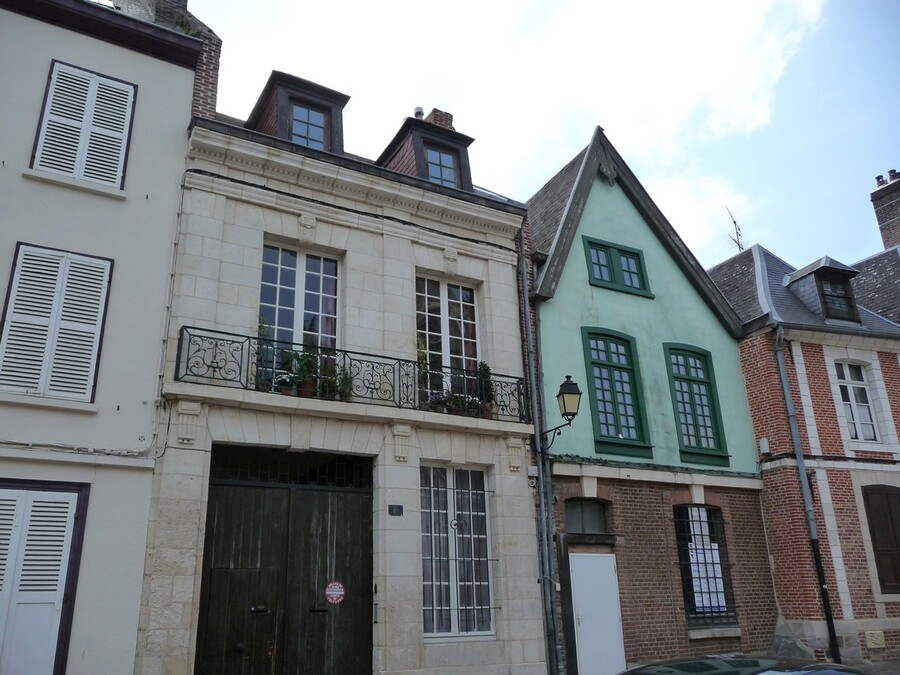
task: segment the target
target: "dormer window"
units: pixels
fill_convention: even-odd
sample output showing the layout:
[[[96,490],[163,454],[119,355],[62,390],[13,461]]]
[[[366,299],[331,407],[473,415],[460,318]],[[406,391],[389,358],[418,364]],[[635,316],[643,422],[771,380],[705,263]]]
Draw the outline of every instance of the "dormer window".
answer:
[[[436,185],[470,192],[473,190],[467,150],[473,139],[452,129],[452,115],[435,109],[425,119],[407,118],[397,133],[376,161],[376,165],[424,180]]]
[[[292,106],[291,141],[300,145],[320,150],[329,150],[327,142],[328,112],[312,107],[302,103],[295,102]]]
[[[850,280],[857,275],[858,271],[827,256],[815,262],[789,274],[784,283],[805,306],[826,320],[849,321],[859,323],[860,319]]]
[[[312,82],[277,71],[273,71],[245,125],[246,128],[280,138],[310,149],[343,155],[342,111],[350,97]]]
[[[457,153],[433,147],[426,146],[426,157],[428,178],[431,182],[450,187],[458,187]]]
[[[828,278],[818,277],[820,295],[825,318],[841,319],[851,321],[859,321],[858,314],[851,286],[848,280],[841,278]]]

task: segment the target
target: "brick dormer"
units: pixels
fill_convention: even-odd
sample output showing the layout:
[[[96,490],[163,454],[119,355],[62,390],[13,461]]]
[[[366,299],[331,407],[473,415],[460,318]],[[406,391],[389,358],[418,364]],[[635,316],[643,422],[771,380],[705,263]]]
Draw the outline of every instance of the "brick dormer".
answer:
[[[280,138],[303,146],[336,154],[343,154],[343,138],[342,111],[350,97],[307,80],[273,70],[245,125],[246,128]]]
[[[803,304],[813,312],[825,319],[834,319],[859,323],[860,319],[852,286],[850,282],[859,272],[827,256],[787,276],[786,285]]]
[[[893,169],[889,172],[887,181],[880,175],[876,177],[877,188],[871,195],[871,199],[882,238],[885,250],[900,245],[900,173]]]
[[[467,149],[474,139],[455,131],[452,124],[453,116],[449,113],[434,108],[425,119],[421,119],[421,109],[417,109],[416,118],[406,118],[400,129],[377,160],[376,164],[391,170],[421,178],[443,186],[469,191],[473,191]]]

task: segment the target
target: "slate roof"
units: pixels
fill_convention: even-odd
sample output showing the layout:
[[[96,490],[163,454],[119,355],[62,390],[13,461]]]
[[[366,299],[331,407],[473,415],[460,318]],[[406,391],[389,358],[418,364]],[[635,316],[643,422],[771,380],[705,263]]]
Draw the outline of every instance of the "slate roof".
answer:
[[[733,337],[742,337],[742,331],[740,319],[624,161],[606,137],[601,128],[597,127],[588,146],[568,163],[527,202],[532,251],[548,254],[546,262],[537,273],[533,293],[536,300],[546,300],[553,297],[564,266],[572,247],[576,232],[595,178],[600,175],[608,182],[619,186],[688,280]]]
[[[856,271],[830,258],[824,258],[802,269],[798,270],[759,245],[754,246],[709,269],[709,275],[730,302],[748,331],[779,322],[789,327],[820,331],[861,334],[885,337],[900,338],[900,326],[859,304],[860,323],[824,319],[821,314],[808,307],[792,289],[787,287],[788,279],[801,277],[821,267],[837,268],[852,272]]]

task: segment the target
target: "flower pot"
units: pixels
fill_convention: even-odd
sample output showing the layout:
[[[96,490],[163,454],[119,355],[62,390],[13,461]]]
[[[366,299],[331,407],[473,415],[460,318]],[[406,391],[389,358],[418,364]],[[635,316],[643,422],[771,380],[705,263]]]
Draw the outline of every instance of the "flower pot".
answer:
[[[316,396],[316,380],[304,380],[299,382],[298,383],[296,388],[297,396],[299,397],[312,398]]]

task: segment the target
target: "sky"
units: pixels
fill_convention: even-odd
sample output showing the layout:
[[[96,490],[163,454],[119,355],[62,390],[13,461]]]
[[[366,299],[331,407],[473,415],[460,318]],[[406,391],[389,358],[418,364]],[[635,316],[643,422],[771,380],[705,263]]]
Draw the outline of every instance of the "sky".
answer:
[[[468,150],[474,184],[524,202],[587,144],[598,124],[705,268],[737,254],[730,211],[740,226],[744,248],[758,243],[798,268],[827,254],[849,265],[883,249],[870,199],[876,176],[900,167],[900,0],[555,0],[455,0],[451,3],[402,0],[307,2],[296,0],[256,0],[252,3],[189,0],[188,9],[223,39],[217,111],[245,120],[272,70],[287,72],[351,96],[344,110],[344,149],[374,160],[417,106],[453,113],[455,129],[476,139]]]

